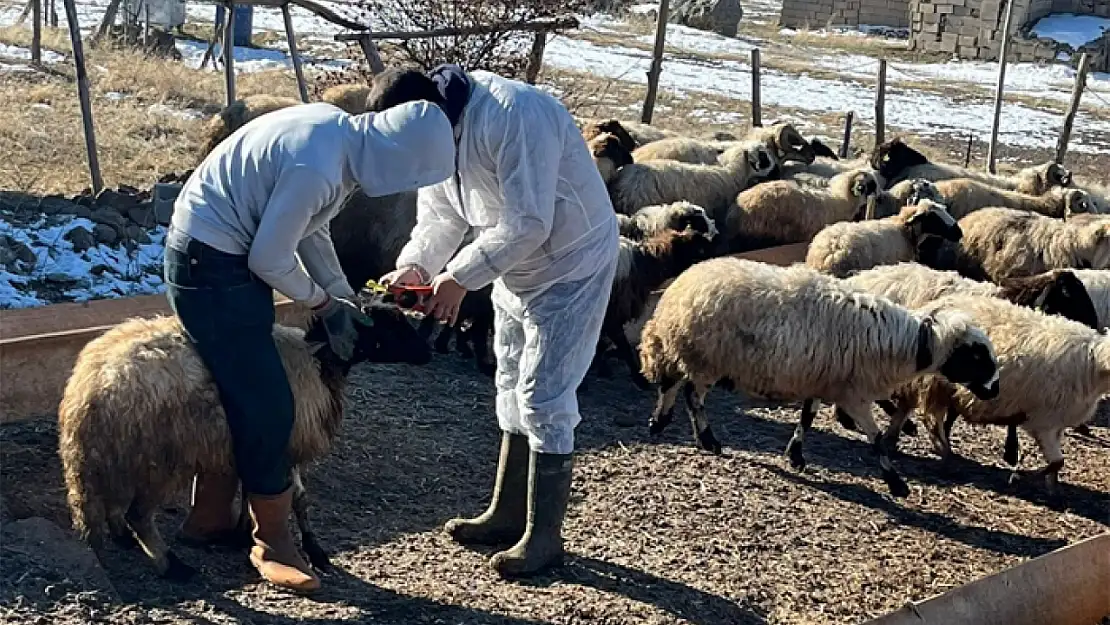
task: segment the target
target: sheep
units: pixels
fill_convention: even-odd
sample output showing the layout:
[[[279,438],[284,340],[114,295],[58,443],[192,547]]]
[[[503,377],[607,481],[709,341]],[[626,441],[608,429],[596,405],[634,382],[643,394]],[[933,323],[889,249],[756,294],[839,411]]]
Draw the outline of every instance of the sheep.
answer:
[[[970,178],[953,178],[935,182],[936,189],[943,197],[945,203],[953,217],[960,219],[977,210],[988,207],[1002,207],[1029,211],[1052,217],[1063,218],[1072,214],[1093,212],[1091,203],[1086,193],[1076,188],[1053,187],[1038,196],[1002,189]]]
[[[727,236],[728,249],[734,253],[762,247],[810,241],[825,226],[841,221],[859,220],[865,216],[867,206],[878,193],[880,185],[872,173],[861,169],[836,176],[827,189],[805,186],[789,181],[772,181],[758,185],[739,194],[725,216],[722,230]]]
[[[1074,268],[1107,269],[1110,265],[1110,215],[1080,214],[1061,220],[1026,211],[1004,208],[983,208],[959,220],[963,236],[955,251],[955,259],[937,258],[932,261],[942,268],[949,268],[943,264],[951,261],[962,275],[976,279],[988,279],[995,282],[1005,278],[1035,275],[1051,269]]]
[[[821,157],[835,161],[839,160],[837,153],[832,150],[817,138],[813,138],[809,142],[814,152],[815,158]]]
[[[631,164],[621,168],[610,186],[614,207],[618,213],[632,214],[643,207],[685,200],[702,207],[719,223],[718,217],[726,211],[729,204],[738,194],[756,181],[768,177],[777,165],[771,152],[760,144],[751,149],[738,145],[721,155],[722,165],[703,165],[666,161],[652,161]]]
[[[857,222],[839,222],[828,226],[815,235],[808,248],[805,263],[810,267],[843,279],[853,272],[877,266],[916,260],[918,248],[927,237],[938,237],[947,241],[958,242],[962,234],[959,226],[941,204],[922,199],[917,205],[905,207],[898,215],[882,219]]]
[[[925,309],[939,310],[955,308],[969,315],[987,334],[996,351],[1000,393],[994,398],[975,397],[931,375],[903,386],[894,394],[899,413],[892,418],[888,432],[896,431],[902,419],[915,407],[922,410],[935,450],[945,459],[952,454],[944,423],[949,412],[954,412],[972,424],[1018,425],[1035,438],[1048,464],[1031,476],[1044,478],[1047,491],[1051,497],[1057,493],[1058,472],[1065,463],[1059,441],[1064,428],[1079,426],[1090,420],[1101,397],[1110,391],[1110,336],[1071,320],[1034,311],[997,298],[966,295],[950,295],[934,301]]]
[[[712,236],[691,229],[680,231],[667,230],[640,241],[621,237],[618,264],[600,336],[613,343],[619,357],[628,364],[635,384],[642,389],[649,389],[650,385],[640,372],[639,360],[624,334],[623,327],[642,314],[651,292],[667,280],[675,277],[692,265],[710,257],[712,253]],[[595,364],[600,366],[603,353],[600,339]]]
[[[890,185],[908,178],[924,178],[935,182],[955,178],[970,178],[998,188],[1037,196],[1042,195],[1053,187],[1068,187],[1072,185],[1072,173],[1059,164],[1048,162],[1023,169],[1009,176],[994,175],[942,163],[931,162],[921,153],[905,144],[902,139],[896,138],[879,146],[871,156],[871,164]]]
[[[621,214],[617,215],[621,236],[633,240],[643,240],[666,230],[682,231],[690,228],[708,235],[711,239],[716,237],[719,233],[715,224],[703,208],[687,201],[680,201],[669,204],[648,206],[641,209],[631,216]]]
[[[915,205],[922,199],[927,199],[941,204],[945,204],[945,198],[940,192],[935,183],[922,178],[902,180],[885,191],[898,202],[900,206]]]
[[[201,160],[224,139],[246,123],[266,113],[300,104],[300,100],[291,97],[256,94],[237,100],[223,109],[207,121],[202,132],[202,147],[200,153]],[[366,99],[369,93],[369,87],[355,84],[340,84],[325,90],[321,96],[321,101],[330,103],[339,107],[350,114],[358,114],[366,112]]]
[[[102,545],[105,531],[120,542],[132,532],[160,575],[173,580],[185,580],[195,573],[167,547],[153,519],[159,508],[197,473],[225,474],[234,470],[230,433],[215,385],[176,317],[161,316],[126,320],[85,345],[77,357],[58,410],[59,448],[74,528],[96,550]],[[375,324],[371,327],[360,327],[352,360],[341,361],[329,348],[322,322],[316,320],[307,331],[275,324],[273,336],[293,388],[296,415],[288,449],[294,469],[294,507],[305,550],[314,566],[327,566],[327,557],[307,523],[307,498],[299,477],[301,468],[327,453],[342,421],[344,385],[349,369],[358,362],[404,362],[420,365],[430,361],[430,351],[398,308],[375,301],[365,309]]]
[[[634,162],[641,162],[659,160],[675,161],[694,164],[714,165],[719,164],[721,154],[729,148],[734,146],[738,142],[732,141],[710,141],[686,137],[669,137],[636,148],[632,153]]]
[[[492,285],[488,285],[482,289],[467,293],[460,306],[456,326],[441,325],[433,345],[437,352],[444,354],[449,352],[450,337],[455,336],[456,350],[465,358],[475,358],[477,368],[484,376],[493,377],[496,367],[489,354],[489,341],[493,331],[494,313],[491,297],[492,293]],[[425,315],[418,327],[418,332],[423,339],[428,339],[438,322],[434,317]]]
[[[816,157],[815,149],[811,142],[806,140],[791,123],[779,122],[769,126],[752,128],[744,138],[749,141],[758,141],[769,147],[772,151],[780,165],[789,162],[799,162],[805,164],[813,163]]]
[[[617,172],[623,167],[633,162],[633,154],[626,149],[615,135],[608,133],[602,133],[589,140],[587,143],[594,161],[604,182],[609,185],[616,176]]]
[[[802,417],[786,452],[796,469],[805,468],[801,444],[811,424],[819,401],[835,402],[862,425],[878,455],[884,479],[894,496],[908,495],[908,487],[894,470],[884,448],[878,444],[880,431],[870,415],[870,402],[887,397],[901,385],[928,373],[938,373],[988,399],[997,394],[997,376],[992,346],[984,333],[957,310],[933,309],[926,315],[852,288],[841,281],[801,265],[782,267],[727,256],[698,263],[677,277],[663,293],[652,317],[645,323],[640,348],[643,375],[658,387],[658,399],[650,419],[650,433],[657,435],[671,422],[677,391],[685,385],[686,404],[699,447],[719,453],[722,446],[713,435],[705,414],[704,397],[713,384],[726,379],[739,391],[777,401],[803,400]]]
[[[612,134],[621,140],[622,144],[630,152],[641,146],[649,143],[678,135],[674,132],[644,124],[613,119],[606,120],[578,120],[582,129],[583,136],[587,141],[604,132]]]
[[[912,308],[923,306],[944,296],[956,294],[1001,298],[1021,306],[1037,309],[1048,314],[1057,314],[1095,328],[1098,320],[1095,308],[1078,278],[1070,272],[1051,272],[1030,278],[1008,280],[1002,285],[968,279],[953,271],[934,270],[918,263],[904,262],[860,271],[844,280],[853,287],[889,299],[897,304]],[[1004,459],[1011,464],[1017,463],[1017,445],[1016,430],[1012,430],[1008,435]],[[853,420],[838,409],[835,413],[840,424],[851,431],[856,429]],[[892,451],[897,445],[898,431],[889,432],[884,441]],[[890,416],[898,411],[892,402],[884,400],[878,404]],[[911,435],[917,431],[908,417],[901,430]],[[954,417],[946,423],[946,431],[950,431],[954,421]]]

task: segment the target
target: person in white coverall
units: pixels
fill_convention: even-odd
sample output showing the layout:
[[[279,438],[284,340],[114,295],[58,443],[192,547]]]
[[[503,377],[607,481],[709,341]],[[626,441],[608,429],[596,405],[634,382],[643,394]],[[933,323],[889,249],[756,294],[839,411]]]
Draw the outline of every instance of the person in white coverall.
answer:
[[[375,77],[367,109],[381,110],[420,98],[440,104],[454,127],[458,157],[456,177],[418,191],[417,225],[397,261],[397,270],[383,277],[383,281],[432,284],[433,294],[425,305],[427,312],[452,325],[464,294],[493,283],[492,298],[495,312],[496,414],[503,436],[492,501],[479,517],[451,519],[445,530],[463,544],[515,544],[493,556],[490,565],[503,576],[527,576],[561,562],[564,553],[561,531],[570,491],[575,426],[581,421],[576,394],[595,352],[617,264],[619,227],[607,191],[574,119],[559,101],[535,87],[484,72],[465,73],[456,65],[444,65],[426,75],[413,70],[390,70]],[[459,250],[468,228],[474,228],[478,237]]]
[[[231,507],[241,478],[254,527],[250,559],[264,579],[280,587],[303,592],[317,589],[321,583],[295,547],[288,525],[292,501],[290,461],[286,454],[294,418],[293,394],[271,333],[275,318],[273,291],[310,306],[326,330],[332,351],[341,359],[350,360],[357,334],[354,323],[367,323],[367,318],[349,298],[356,295],[340,268],[327,226],[357,187],[369,196],[389,195],[439,182],[454,172],[454,147],[451,124],[441,109],[427,102],[414,102],[382,112],[352,116],[327,103],[299,105],[261,115],[222,141],[193,172],[177,198],[166,245],[165,277],[169,302],[213,378],[228,421],[237,475],[196,475],[192,510],[182,529],[182,537],[195,545],[226,541],[237,523]]]

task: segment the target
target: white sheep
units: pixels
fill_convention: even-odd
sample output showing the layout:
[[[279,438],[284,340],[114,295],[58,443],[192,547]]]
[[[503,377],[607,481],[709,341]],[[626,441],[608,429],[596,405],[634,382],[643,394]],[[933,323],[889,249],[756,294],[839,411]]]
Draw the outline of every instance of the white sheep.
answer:
[[[951,457],[951,449],[944,423],[952,410],[971,424],[1016,425],[1027,431],[1037,442],[1048,465],[1032,475],[1044,478],[1048,492],[1055,495],[1059,471],[1064,463],[1060,440],[1064,428],[1080,426],[1090,420],[1102,396],[1110,392],[1110,336],[1060,316],[1043,314],[997,298],[967,295],[950,295],[926,305],[925,310],[958,309],[971,317],[988,335],[996,353],[1000,392],[993,398],[978,397],[934,376],[926,376],[902,387],[895,394],[895,403],[901,410],[891,421],[888,432],[897,431],[905,414],[914,408],[922,411],[937,453],[946,458]]]
[[[684,200],[705,208],[716,222],[737,195],[756,181],[767,177],[776,166],[775,158],[765,146],[758,145],[751,149],[739,145],[722,154],[721,161],[728,164],[714,165],[689,164],[672,161],[650,161],[628,165],[620,169],[610,186],[614,207],[618,213],[631,214],[646,206],[671,203]]]
[[[960,240],[962,233],[957,223],[943,206],[929,200],[923,200],[914,206],[906,206],[898,216],[855,222],[839,222],[828,226],[815,235],[808,248],[805,262],[809,267],[839,277],[845,277],[853,272],[881,265],[887,265],[916,260],[919,247],[931,236],[954,243]]]
[[[957,383],[967,385],[986,398],[998,391],[991,345],[982,330],[969,323],[967,316],[952,310],[912,311],[853,288],[842,281],[800,265],[781,267],[730,257],[712,259],[691,267],[668,286],[644,328],[639,349],[645,378],[658,385],[658,400],[650,420],[650,432],[658,435],[672,419],[676,395],[685,385],[687,406],[700,448],[720,452],[720,444],[711,431],[704,409],[704,396],[714,384],[725,380],[749,395],[782,401],[804,400],[802,419],[786,451],[795,467],[803,468],[802,441],[812,422],[818,401],[833,402],[847,411],[875,444],[885,481],[897,497],[909,492],[877,441],[880,433],[870,414],[870,403],[889,397],[894,389],[922,375],[938,372]]]
[[[786,181],[771,181],[757,185],[739,194],[723,220],[718,223],[727,239],[730,252],[740,252],[763,247],[808,241],[825,227],[836,222],[858,220],[864,218],[868,204],[877,196],[880,186],[873,173],[860,169],[840,174],[833,179],[828,188],[817,188]]]
[[[231,440],[226,417],[213,379],[175,317],[133,318],[113,327],[81,348],[58,409],[59,443],[69,505],[76,531],[98,550],[106,530],[119,541],[133,534],[161,576],[182,581],[195,573],[168,549],[153,518],[164,503],[199,473],[226,475],[234,472]],[[431,351],[397,307],[378,304],[367,308],[374,327],[360,326],[352,361],[341,361],[326,344],[326,333],[318,320],[307,331],[275,325],[274,340],[292,386],[296,412],[288,449],[294,472],[294,508],[305,550],[313,564],[324,567],[328,559],[307,524],[307,500],[298,469],[323,456],[329,449],[342,420],[344,383],[352,365],[362,361],[424,364],[430,361]]]
[[[1085,192],[1075,188],[1055,187],[1049,188],[1041,195],[1032,195],[998,188],[983,182],[968,178],[954,178],[936,182],[935,185],[950,213],[955,219],[960,219],[977,210],[988,207],[998,207],[1035,212],[1050,217],[1062,218],[1075,214],[1094,212],[1092,203]]]
[[[705,234],[714,239],[719,233],[715,224],[704,208],[685,201],[680,201],[669,204],[644,207],[631,216],[621,214],[617,215],[621,236],[634,240],[642,240],[667,230],[681,231],[691,229]]]

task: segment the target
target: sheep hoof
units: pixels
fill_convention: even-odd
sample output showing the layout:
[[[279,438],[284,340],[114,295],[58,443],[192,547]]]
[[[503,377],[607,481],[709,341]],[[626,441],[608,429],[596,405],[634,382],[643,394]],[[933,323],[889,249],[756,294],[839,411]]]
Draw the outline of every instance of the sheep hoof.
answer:
[[[197,573],[196,569],[186,564],[177,557],[175,553],[171,551],[166,553],[167,568],[161,576],[168,581],[176,583],[184,583],[190,581]]]
[[[910,494],[910,490],[905,481],[896,474],[884,471],[883,477],[888,486],[893,497],[898,498],[905,498]]]
[[[710,429],[706,429],[698,434],[698,446],[703,450],[708,451],[716,455],[722,455],[722,446]]]
[[[664,414],[658,415],[653,414],[649,420],[649,434],[656,436],[662,433],[667,427],[673,419],[673,413],[669,412]]]
[[[1013,446],[1007,445],[1004,450],[1003,459],[1009,466],[1016,467],[1019,461],[1019,451],[1017,446]]]
[[[800,472],[806,468],[806,461],[802,451],[802,446],[799,441],[791,440],[787,448],[786,454],[793,469]]]
[[[902,424],[901,432],[909,436],[917,436],[918,430],[916,423],[908,419]]]

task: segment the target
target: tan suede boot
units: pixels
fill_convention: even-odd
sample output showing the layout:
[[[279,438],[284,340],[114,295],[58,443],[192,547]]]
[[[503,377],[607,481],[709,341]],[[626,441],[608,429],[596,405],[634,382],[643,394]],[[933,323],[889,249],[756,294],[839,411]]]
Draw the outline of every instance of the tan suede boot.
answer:
[[[293,489],[291,487],[281,494],[270,497],[255,495],[249,496],[249,505],[254,528],[253,533],[254,545],[250,552],[250,560],[265,580],[277,586],[300,593],[308,593],[320,588],[322,583],[302,557],[294,541],[289,528],[289,517],[291,509]]]
[[[237,519],[234,502],[239,486],[239,480],[236,474],[215,474],[202,472],[197,474],[194,479],[190,512],[182,526],[179,536],[181,542],[194,546],[201,546],[217,544],[226,545],[233,545],[238,542]]]

